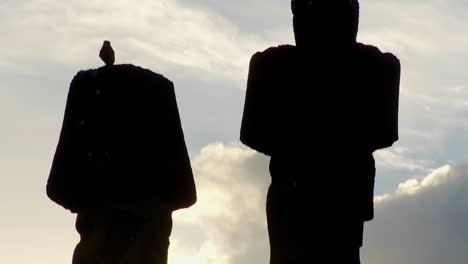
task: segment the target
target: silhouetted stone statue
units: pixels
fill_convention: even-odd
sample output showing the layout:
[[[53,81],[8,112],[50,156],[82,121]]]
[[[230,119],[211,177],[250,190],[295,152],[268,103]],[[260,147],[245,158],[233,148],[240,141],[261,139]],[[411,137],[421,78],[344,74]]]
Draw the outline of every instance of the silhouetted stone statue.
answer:
[[[172,82],[160,75],[133,65],[115,65],[79,72],[74,78],[70,87],[61,134],[53,162],[47,186],[47,194],[52,200],[77,214],[76,227],[82,238],[74,251],[73,264],[113,264],[118,263],[161,264],[166,263],[170,235],[172,227],[172,211],[189,207],[196,202],[196,191],[189,158],[187,151]]]
[[[362,244],[364,222],[373,219],[373,198],[375,171],[375,163],[372,154],[375,150],[390,147],[398,138],[398,112],[400,69],[399,59],[389,53],[382,53],[375,47],[356,42],[359,17],[359,5],[357,0],[292,0],[292,9],[296,46],[286,45],[271,48],[253,55],[250,66],[241,131],[241,141],[246,145],[271,157],[270,170],[272,181],[267,198],[267,214],[271,253],[270,264],[311,263],[342,263],[351,264],[359,263],[359,250]]]

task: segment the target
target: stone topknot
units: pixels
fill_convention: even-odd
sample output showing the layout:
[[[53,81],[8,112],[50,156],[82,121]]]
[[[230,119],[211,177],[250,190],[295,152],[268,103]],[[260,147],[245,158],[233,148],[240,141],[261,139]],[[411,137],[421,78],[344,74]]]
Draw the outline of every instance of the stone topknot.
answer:
[[[359,13],[359,1],[357,0],[303,0],[291,0],[291,9],[293,13],[293,14],[297,14],[303,11],[307,12],[307,8],[308,9],[312,8],[314,5],[318,5],[329,4],[338,7],[351,8],[358,11]]]

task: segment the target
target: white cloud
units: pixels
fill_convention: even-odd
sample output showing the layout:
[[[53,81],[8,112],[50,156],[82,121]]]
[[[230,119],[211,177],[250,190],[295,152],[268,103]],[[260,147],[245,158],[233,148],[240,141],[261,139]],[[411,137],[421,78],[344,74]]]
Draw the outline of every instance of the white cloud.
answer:
[[[450,178],[453,167],[449,165],[447,165],[440,168],[434,170],[427,176],[421,180],[415,179],[410,179],[400,184],[399,185],[397,190],[392,194],[386,194],[379,196],[374,197],[377,204],[385,202],[389,200],[397,199],[403,196],[407,196],[416,195],[423,191],[427,191],[431,188],[436,188],[442,184],[445,184]]]
[[[450,264],[457,264],[466,263],[468,257],[466,253],[468,246],[468,230],[466,226],[468,219],[468,168],[468,163],[447,165],[435,170],[422,180],[413,179],[401,184],[395,192],[376,198],[376,219],[366,225],[365,238],[365,246],[363,250],[363,264],[370,263],[388,264],[392,263],[437,264],[443,263]]]
[[[227,264],[246,263],[262,263],[266,261],[268,252],[268,243],[266,225],[265,206],[266,192],[270,178],[268,172],[268,161],[266,157],[246,148],[232,145],[213,144],[206,147],[193,159],[192,164],[197,185],[198,195],[198,200],[196,205],[189,209],[176,212],[174,216],[174,232],[172,236],[173,245],[171,247],[170,264],[185,263],[211,263]],[[190,234],[191,238],[187,238],[187,232]]]
[[[374,156],[378,165],[384,168],[391,169],[397,169],[410,171],[415,172],[413,171],[420,172],[427,172],[427,166],[429,162],[425,161],[412,160],[408,157],[413,153],[409,153],[409,150],[403,147],[396,147],[382,150],[380,150],[374,153]]]
[[[220,15],[195,8],[189,8],[176,1],[162,0],[156,1],[144,0],[137,3],[125,0],[111,1],[75,1],[59,2],[48,0],[33,0],[27,2],[11,3],[0,11],[0,22],[3,26],[2,39],[7,40],[2,42],[4,52],[0,57],[0,61],[9,61],[12,67],[24,59],[34,63],[42,60],[61,65],[101,65],[97,53],[104,39],[110,39],[116,51],[117,61],[121,63],[130,62],[151,66],[155,69],[173,64],[205,71],[210,74],[220,75],[231,80],[238,80],[246,75],[245,68],[251,56],[256,50],[267,46],[266,41],[252,34],[243,33],[232,23]]]

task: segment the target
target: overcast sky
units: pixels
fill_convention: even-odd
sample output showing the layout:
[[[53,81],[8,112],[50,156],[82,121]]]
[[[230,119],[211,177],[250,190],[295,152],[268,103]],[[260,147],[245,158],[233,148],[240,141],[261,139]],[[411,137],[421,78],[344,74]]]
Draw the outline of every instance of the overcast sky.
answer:
[[[0,61],[0,231],[0,263],[23,264],[57,264],[70,263],[71,255],[78,238],[74,226],[74,216],[49,200],[45,194],[45,186],[60,130],[69,83],[78,70],[101,67],[102,63],[97,55],[104,39],[110,40],[116,52],[116,63],[132,63],[162,74],[174,82],[186,139],[190,151],[200,199],[193,208],[174,213],[175,221],[170,250],[170,264],[255,264],[268,262],[268,244],[264,210],[266,191],[269,182],[268,159],[242,146],[238,140],[248,66],[252,54],[272,46],[293,42],[289,0],[246,0],[228,1],[206,0],[119,0],[107,1],[1,0],[0,5],[0,23],[2,30]],[[377,152],[376,220],[366,225],[362,264],[412,263],[417,264],[462,264],[468,262],[468,191],[468,156],[466,150],[468,143],[468,92],[467,88],[468,48],[468,2],[460,0],[361,0],[361,20],[359,41],[378,46],[381,50],[392,52],[400,58],[402,65],[400,120],[400,141],[389,149]]]

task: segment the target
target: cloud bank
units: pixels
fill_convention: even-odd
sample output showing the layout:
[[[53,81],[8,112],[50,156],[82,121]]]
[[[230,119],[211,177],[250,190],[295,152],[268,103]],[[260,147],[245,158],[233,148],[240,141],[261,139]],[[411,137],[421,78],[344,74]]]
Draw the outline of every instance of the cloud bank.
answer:
[[[268,263],[269,252],[265,213],[265,197],[269,182],[268,158],[243,147],[232,145],[215,144],[206,147],[192,160],[200,197],[196,206],[176,213],[170,264],[193,263],[247,264]],[[458,264],[465,263],[468,238],[468,230],[466,226],[468,216],[468,163],[447,165],[432,171],[420,180],[414,179],[401,183],[398,189],[393,192],[375,197],[376,205],[376,219],[366,224],[364,248],[362,250],[362,264],[412,263],[417,264]]]
[[[268,252],[268,242],[266,226],[265,206],[266,200],[265,196],[269,181],[268,169],[268,158],[246,148],[230,145],[214,144],[206,147],[193,159],[192,163],[198,191],[198,202],[192,208],[175,213],[174,231],[171,250],[170,263],[174,264],[191,263],[197,264],[208,263],[228,264],[233,263],[264,263]]]
[[[443,263],[454,264],[466,263],[467,259],[468,239],[468,191],[468,163],[447,165],[437,169],[421,180],[415,179],[402,183],[394,193],[376,197],[376,219],[366,225],[365,246],[363,256],[363,264],[372,263],[386,264],[396,263],[433,264]]]

